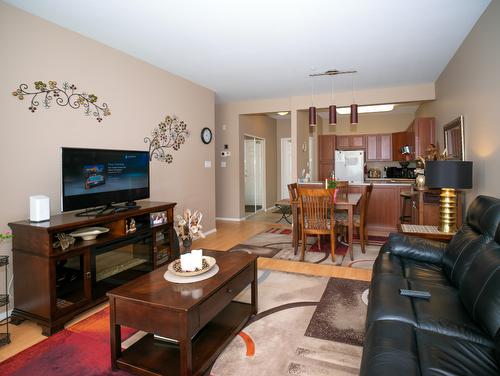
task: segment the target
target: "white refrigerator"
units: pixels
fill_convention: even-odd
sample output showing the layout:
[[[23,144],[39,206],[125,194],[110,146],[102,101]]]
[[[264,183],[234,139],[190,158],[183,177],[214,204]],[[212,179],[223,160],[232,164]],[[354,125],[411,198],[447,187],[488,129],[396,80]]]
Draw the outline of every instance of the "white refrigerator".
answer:
[[[346,151],[335,150],[335,180],[344,180],[349,181],[349,183],[364,183],[364,151],[360,150]]]

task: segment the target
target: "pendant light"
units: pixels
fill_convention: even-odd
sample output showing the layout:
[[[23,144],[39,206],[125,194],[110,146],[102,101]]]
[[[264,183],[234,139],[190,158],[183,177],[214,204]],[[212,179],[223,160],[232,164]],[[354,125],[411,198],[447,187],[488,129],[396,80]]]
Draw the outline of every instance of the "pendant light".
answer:
[[[337,121],[337,112],[336,105],[333,104],[329,106],[329,125],[336,125]],[[334,103],[333,98],[333,76],[331,76],[331,103]]]
[[[355,104],[354,91],[354,74],[352,77],[352,94],[353,104],[350,105],[350,122],[352,125],[357,124],[358,124],[358,104]]]
[[[317,120],[316,107],[314,107],[313,99],[314,85],[314,78],[311,78],[311,105],[309,108],[309,126],[316,126],[317,124]]]

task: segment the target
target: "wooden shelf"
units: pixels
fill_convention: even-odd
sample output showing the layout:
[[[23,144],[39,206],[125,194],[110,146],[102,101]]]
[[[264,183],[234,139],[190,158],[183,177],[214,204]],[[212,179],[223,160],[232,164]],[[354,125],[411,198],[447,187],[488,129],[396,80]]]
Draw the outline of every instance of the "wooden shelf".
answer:
[[[193,369],[193,375],[202,374],[217,358],[227,345],[242,328],[251,315],[252,308],[251,304],[237,302],[233,301],[212,320],[192,339]],[[154,339],[153,334],[148,334],[123,352],[121,357],[116,360],[121,369],[132,371],[145,370],[151,375],[180,375],[179,365],[180,354],[178,345]]]

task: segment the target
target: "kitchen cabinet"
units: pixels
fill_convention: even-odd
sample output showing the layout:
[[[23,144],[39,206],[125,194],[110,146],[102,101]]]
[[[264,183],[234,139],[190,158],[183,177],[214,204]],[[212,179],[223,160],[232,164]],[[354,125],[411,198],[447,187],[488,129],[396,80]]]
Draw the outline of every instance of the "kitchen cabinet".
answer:
[[[366,145],[366,140],[365,135],[344,135],[342,136],[336,136],[336,148],[340,150],[351,149],[365,149]]]
[[[320,181],[322,181],[330,176],[331,173],[334,168],[334,158],[336,142],[336,135],[319,135],[318,138],[318,177]]]
[[[392,134],[375,134],[371,135],[366,135],[366,161],[392,161],[392,156],[393,152],[392,147]]]
[[[405,160],[405,156],[400,151],[401,147],[409,144],[409,140],[408,133],[407,131],[403,131],[401,132],[397,132],[392,134],[392,160],[395,161],[400,161]]]
[[[408,144],[412,146],[413,159],[419,156],[425,156],[427,146],[432,143],[432,144],[436,144],[435,123],[435,118],[416,118],[410,125],[407,130]]]

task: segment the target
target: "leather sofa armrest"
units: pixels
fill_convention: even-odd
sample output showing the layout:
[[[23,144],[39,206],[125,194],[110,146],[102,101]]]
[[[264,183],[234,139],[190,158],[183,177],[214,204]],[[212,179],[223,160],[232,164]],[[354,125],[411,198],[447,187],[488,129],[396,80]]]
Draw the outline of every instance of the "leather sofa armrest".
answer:
[[[441,265],[444,252],[447,245],[446,243],[426,239],[412,236],[405,235],[398,233],[391,233],[387,242],[381,249],[382,252],[389,252],[396,255],[424,262],[429,262],[434,264]]]

